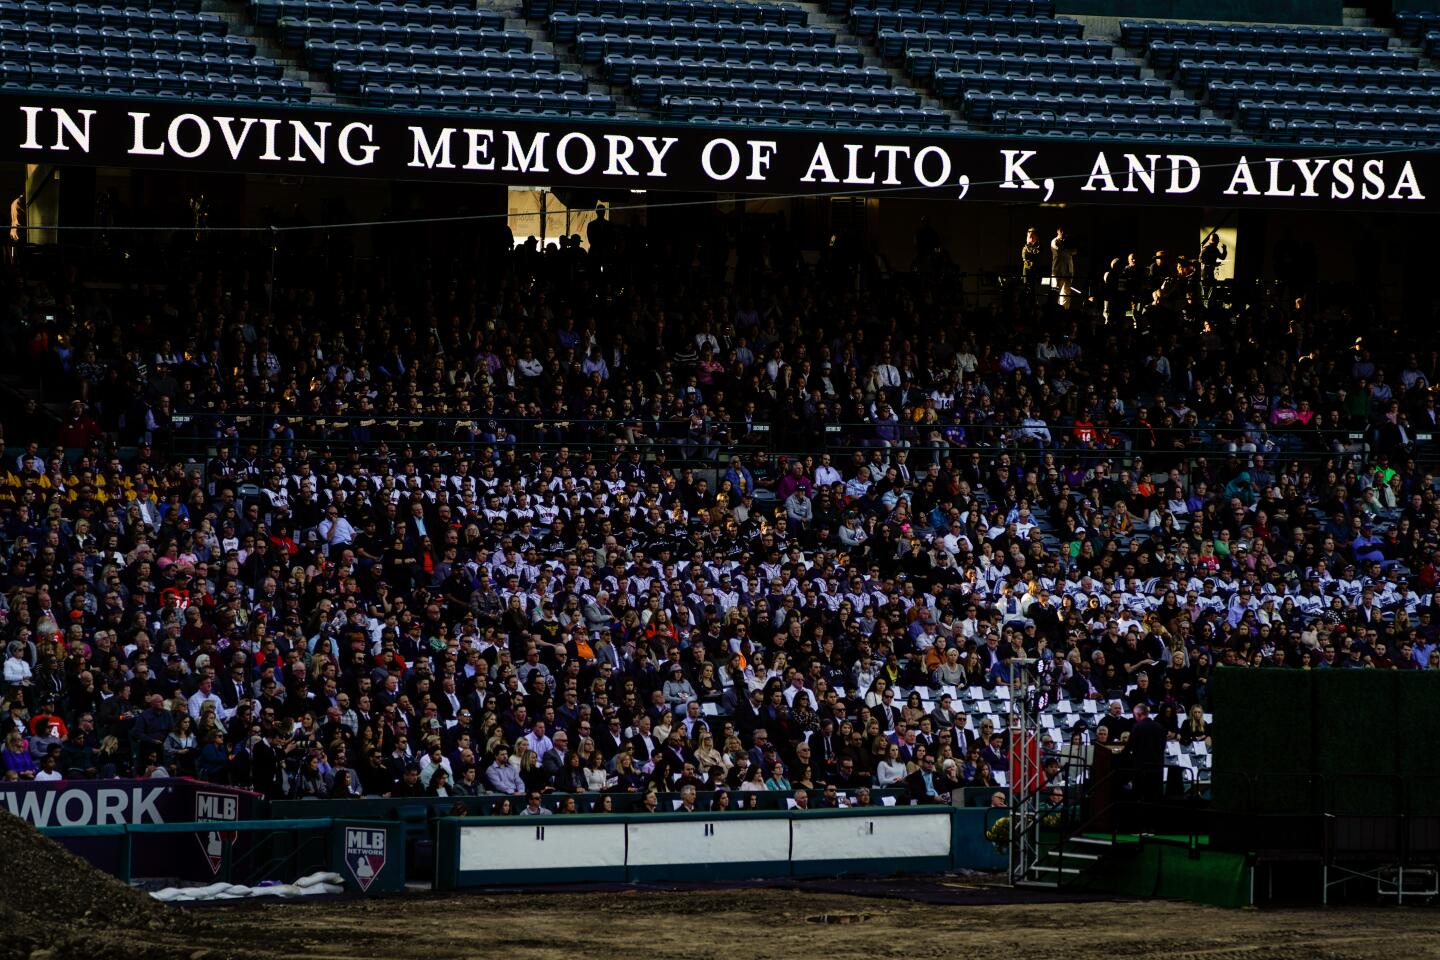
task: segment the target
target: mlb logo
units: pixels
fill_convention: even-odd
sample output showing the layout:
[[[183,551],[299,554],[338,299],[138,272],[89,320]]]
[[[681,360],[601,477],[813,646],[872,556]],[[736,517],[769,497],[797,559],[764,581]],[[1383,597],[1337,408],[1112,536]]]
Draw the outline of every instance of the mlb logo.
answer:
[[[237,796],[200,791],[195,794],[195,818],[196,822],[219,821],[235,821],[239,820]],[[223,861],[224,841],[234,842],[237,836],[235,831],[210,831],[205,833],[197,833],[196,837],[199,842],[212,875],[218,874]]]
[[[362,892],[366,891],[382,870],[386,861],[387,834],[385,830],[360,827],[347,827],[345,834],[345,859],[346,865]]]

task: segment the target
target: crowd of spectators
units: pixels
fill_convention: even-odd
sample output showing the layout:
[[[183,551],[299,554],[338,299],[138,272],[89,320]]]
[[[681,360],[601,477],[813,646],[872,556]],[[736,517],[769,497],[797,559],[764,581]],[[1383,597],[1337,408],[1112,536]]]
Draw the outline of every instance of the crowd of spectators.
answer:
[[[0,638],[3,642],[3,773],[8,780],[184,774],[281,797],[509,795],[517,813],[546,793],[663,793],[800,791],[808,805],[883,787],[929,802],[959,787],[1004,785],[1004,721],[967,715],[946,689],[1007,685],[1016,655],[1042,658],[1049,695],[1104,702],[1103,723],[1077,725],[1078,741],[1124,736],[1122,713],[1144,703],[1175,740],[1206,737],[1207,682],[1215,667],[1440,669],[1432,592],[1440,575],[1440,517],[1430,468],[1440,356],[1429,328],[1400,337],[1374,312],[1225,288],[1182,263],[1125,268],[1123,296],[1046,300],[1046,290],[1021,281],[984,305],[956,303],[943,262],[895,273],[841,244],[811,263],[782,231],[709,232],[690,243],[601,221],[589,233],[546,250],[508,239],[401,271],[279,269],[279,281],[222,258],[172,269],[166,283],[121,290],[88,284],[85,269],[14,263],[5,272],[8,364],[44,395],[6,418],[0,488]]]

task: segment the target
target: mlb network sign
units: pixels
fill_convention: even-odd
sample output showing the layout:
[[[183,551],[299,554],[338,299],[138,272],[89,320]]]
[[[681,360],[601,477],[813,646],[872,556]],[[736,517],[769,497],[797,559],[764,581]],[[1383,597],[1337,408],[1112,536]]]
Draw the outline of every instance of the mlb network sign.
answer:
[[[233,821],[245,819],[253,807],[253,798],[244,792],[225,788],[200,789],[196,781],[181,779],[63,781],[44,783],[0,783],[0,807],[37,827],[76,826],[207,821]]]
[[[344,861],[352,877],[363,892],[367,891],[383,869],[387,859],[388,836],[386,830],[367,827],[346,827],[344,839]]]
[[[1098,142],[990,137],[943,133],[795,130],[568,119],[536,120],[414,111],[361,112],[339,109],[106,98],[77,99],[15,92],[0,95],[0,142],[5,160],[25,162],[254,173],[715,192],[740,195],[889,194],[991,202],[1083,202],[1429,211],[1440,186],[1435,153],[1364,148]]]
[[[166,786],[136,785],[101,786],[87,783],[63,789],[14,789],[12,785],[0,786],[0,802],[13,814],[37,827],[78,826],[168,822],[162,811],[171,788]]]

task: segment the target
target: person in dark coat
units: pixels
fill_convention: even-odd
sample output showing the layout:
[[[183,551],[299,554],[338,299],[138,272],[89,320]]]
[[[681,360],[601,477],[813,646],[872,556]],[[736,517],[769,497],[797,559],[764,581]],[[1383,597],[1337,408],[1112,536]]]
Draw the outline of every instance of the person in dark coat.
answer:
[[[912,802],[923,805],[944,803],[948,802],[950,792],[964,785],[948,776],[944,772],[937,769],[934,757],[927,755],[922,759],[919,769],[905,778],[905,784]]]
[[[288,742],[277,736],[273,728],[266,728],[256,741],[252,749],[252,767],[253,789],[271,800],[285,799],[283,772],[285,752]]]
[[[1159,803],[1162,795],[1166,741],[1165,729],[1158,722],[1151,718],[1148,706],[1143,703],[1136,703],[1132,712],[1134,722],[1121,759],[1130,772],[1130,779],[1133,800],[1143,804]]]

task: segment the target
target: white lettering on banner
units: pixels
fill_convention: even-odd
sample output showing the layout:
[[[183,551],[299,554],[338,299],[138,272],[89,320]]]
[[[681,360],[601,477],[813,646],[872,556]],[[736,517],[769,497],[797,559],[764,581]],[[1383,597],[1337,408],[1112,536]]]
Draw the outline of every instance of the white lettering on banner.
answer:
[[[914,170],[916,179],[927,187],[933,187],[948,183],[951,172],[951,163],[948,153],[936,146],[926,146],[915,154]],[[938,157],[940,161],[939,176],[933,178],[927,177],[925,172],[926,160],[930,157]]]
[[[897,176],[897,169],[898,161],[901,156],[908,158],[911,154],[910,148],[905,146],[883,145],[874,148],[877,157],[884,158],[886,165],[886,172],[882,185],[899,185],[900,181]]]
[[[196,798],[196,821],[225,820],[233,821],[238,819],[238,800],[235,796],[210,793],[197,793]]]
[[[1300,194],[1304,197],[1315,197],[1319,196],[1315,189],[1315,182],[1319,175],[1330,162],[1326,159],[1307,159],[1295,160],[1304,180],[1304,187]]]
[[[379,148],[373,144],[374,131],[371,125],[358,122],[353,122],[342,128],[338,142],[340,154],[349,166],[364,166],[372,163]],[[354,152],[350,139],[357,131],[364,134],[366,142],[360,146],[358,158]]]
[[[255,118],[245,118],[241,121],[243,125],[237,138],[232,127],[236,118],[225,116],[216,116],[214,119],[228,148],[232,159],[238,160],[242,149],[251,129],[257,122]]]
[[[830,152],[823,142],[816,146],[801,182],[842,183],[855,186],[873,185],[878,181],[871,161],[884,161],[886,174],[882,182],[886,185],[901,185],[898,175],[898,161],[900,157],[911,157],[911,148],[900,146],[844,144],[845,157],[844,178],[837,176]],[[945,149],[936,145],[928,145],[914,152],[911,173],[920,185],[931,188],[949,184],[953,170],[952,159]],[[968,192],[969,180],[965,175],[954,181],[962,189],[961,198]]]
[[[512,131],[502,131],[507,144],[507,158],[501,169],[508,172],[533,172],[544,173],[549,172],[545,165],[542,152],[546,141],[549,137],[549,132],[541,132],[534,135],[531,141],[529,150],[521,150],[519,135]]]
[[[1328,163],[1330,181],[1328,195],[1331,199],[1351,199],[1355,193],[1355,159],[1339,158],[1334,160],[1266,157],[1264,161],[1268,169],[1264,189],[1260,188],[1247,156],[1242,155],[1223,194],[1281,198],[1297,196],[1296,185],[1286,174],[1292,165],[1297,168],[1304,185],[1297,195],[1303,197],[1317,197],[1323,194],[1316,188]],[[1366,200],[1376,200],[1385,197],[1396,200],[1423,200],[1426,196],[1421,190],[1411,161],[1405,161],[1391,184],[1387,176],[1394,166],[1388,167],[1385,158],[1370,158],[1360,165],[1360,197]]]
[[[652,159],[652,167],[649,173],[650,177],[663,177],[667,176],[663,169],[663,162],[667,153],[678,142],[678,138],[674,137],[659,138],[651,136],[642,136],[638,138]],[[663,143],[663,147],[657,149],[656,144],[657,140]]]
[[[320,121],[315,124],[319,136],[311,133],[307,125],[299,121],[291,121],[291,125],[294,132],[295,148],[294,153],[290,159],[295,162],[303,162],[305,158],[301,150],[302,143],[308,147],[316,162],[324,165],[325,159],[328,130],[332,124],[328,121]]]
[[[145,126],[150,114],[146,112],[131,111],[129,115],[131,119],[133,135],[132,144],[127,152],[132,155],[146,155],[163,156],[164,152],[163,144],[157,147],[149,147],[144,144]]]
[[[1080,188],[1082,192],[1123,192],[1157,194],[1162,156],[1158,154],[1147,154],[1143,158],[1131,153],[1124,154],[1126,169],[1125,186],[1119,186],[1106,153],[1099,152],[1087,180]],[[1191,192],[1198,187],[1200,180],[1199,165],[1191,155],[1164,155],[1165,168],[1169,170],[1169,183],[1161,191],[1166,194],[1182,194]],[[1181,184],[1182,175],[1186,176],[1189,182]]]
[[[1198,163],[1192,156],[1171,154],[1167,158],[1170,162],[1170,186],[1166,193],[1175,194],[1183,194],[1192,192],[1199,186],[1201,178],[1200,167]],[[1189,173],[1189,181],[1187,185],[1181,186],[1180,179],[1182,169]]]
[[[772,159],[777,149],[777,144],[773,141],[748,141],[751,154],[751,170],[746,179],[750,181],[764,181]]]
[[[632,139],[622,135],[608,134],[604,136],[610,151],[610,160],[604,172],[608,176],[638,176],[637,172],[628,160],[634,151],[634,145]]]
[[[701,165],[706,175],[713,180],[728,180],[738,172],[741,161],[739,151],[734,143],[722,138],[709,141],[702,150],[701,157]],[[714,164],[714,153],[717,147],[722,147],[728,156],[728,168],[722,173],[717,171]]]
[[[450,160],[450,141],[455,128],[443,128],[433,143],[427,140],[424,128],[417,126],[410,126],[413,142],[413,156],[408,166],[417,167],[453,169],[454,165]]]
[[[31,106],[20,106],[20,110],[25,117],[25,126],[26,136],[20,145],[21,149],[41,149],[41,145],[38,140],[38,124],[37,119],[43,108]]]
[[[547,154],[551,133],[544,131],[526,136],[508,129],[498,132],[505,145],[505,156],[498,168],[504,172],[550,173],[552,162],[563,173],[577,177],[593,172],[601,160],[601,144],[605,150],[602,175],[665,178],[664,160],[678,138],[606,134],[599,141],[584,132],[569,132],[555,141],[553,154]],[[415,125],[407,126],[411,140],[407,167],[418,169],[493,171],[498,167],[495,152],[496,131],[484,128],[431,128]],[[380,147],[373,143],[373,129],[367,125],[352,124],[366,134],[362,159],[351,158],[347,144],[350,127],[341,132],[341,153],[352,166],[372,163]],[[762,148],[756,150],[755,166],[761,180],[768,161]],[[457,132],[465,136],[464,157],[456,157],[452,150]],[[636,166],[637,141],[648,158],[648,171]]]
[[[687,189],[742,180],[775,194],[840,186],[922,190],[950,187],[965,199],[977,155],[984,164],[983,195],[985,199],[1019,195],[1041,203],[1101,194],[1181,199],[1201,191],[1203,167],[1217,167],[1200,202],[1214,204],[1236,196],[1284,203],[1338,201],[1388,204],[1427,200],[1414,155],[1388,154],[1364,157],[1238,156],[1224,148],[1196,147],[1197,154],[1130,153],[1062,143],[1003,149],[992,141],[938,139],[933,142],[846,141],[834,131],[776,134],[776,139],[751,139],[743,132],[685,131],[665,136],[539,123],[519,129],[476,128],[391,116],[367,119],[237,115],[235,105],[220,107],[226,114],[208,115],[200,104],[159,104],[128,111],[124,106],[15,105],[11,128],[16,157],[45,157],[72,163],[83,153],[98,163],[124,164],[124,157],[195,163],[219,170],[233,163],[252,172],[274,169],[261,160],[319,175],[383,166],[390,175],[408,168],[418,177],[430,171],[504,172],[511,181],[530,182],[535,175],[619,181],[638,186],[679,177]],[[1065,178],[1041,176],[1042,170],[1066,170]],[[683,160],[672,162],[675,144],[682,144]]]
[[[999,185],[1001,189],[1045,190],[1045,201],[1050,201],[1054,191],[1054,182],[1052,178],[1045,178],[1042,183],[1036,183],[1026,173],[1022,166],[1038,153],[1033,150],[1014,150],[1006,149],[1001,151],[1005,165],[1005,174]]]
[[[557,151],[557,157],[558,163],[562,170],[568,174],[577,176],[586,174],[593,168],[597,155],[594,141],[587,135],[580,133],[568,133],[559,140]],[[583,155],[584,159],[583,163],[572,166],[569,147],[576,142],[583,145],[584,151]]]
[[[210,128],[212,119],[219,128],[232,158],[238,160],[252,126],[258,122],[265,130],[265,145],[257,160],[282,160],[276,151],[276,130],[282,121],[272,118],[241,118],[242,129],[238,137],[232,128],[237,118],[217,116],[209,119],[193,113],[179,114],[169,123],[163,140],[152,146],[145,141],[150,113],[132,110],[129,114],[132,128],[131,145],[126,153],[133,156],[165,156],[167,151],[185,159],[196,159],[208,152],[213,136]],[[289,159],[298,163],[307,160],[299,151],[299,139],[303,138],[311,147],[316,159],[323,163],[325,130],[331,125],[328,121],[318,122],[319,136],[312,135],[299,121],[291,121],[297,137],[296,155]],[[185,145],[193,137],[194,145]]]
[[[494,171],[494,161],[491,151],[494,139],[492,130],[484,129],[467,128],[465,132],[467,137],[468,145],[467,158],[464,169],[471,170]]]
[[[183,158],[193,159],[204,154],[209,148],[211,137],[208,124],[196,114],[186,113],[175,117],[170,124],[167,133],[167,140],[172,151]],[[187,122],[194,125],[198,133],[195,146],[187,149],[181,145],[181,136],[184,126]]]
[[[60,795],[57,805],[57,822],[62,826],[85,825],[91,823],[94,813],[94,802],[89,794],[82,791],[66,791]],[[73,812],[78,805],[79,813]]]
[[[1424,200],[1424,194],[1420,192],[1418,181],[1411,161],[1406,160],[1397,179],[1394,191],[1390,195],[1390,199],[1405,199]],[[1408,197],[1401,197],[1401,190],[1408,192]]]
[[[1134,154],[1126,154],[1127,172],[1127,182],[1124,192],[1140,192],[1141,188],[1153,195],[1155,191],[1156,179],[1156,166],[1160,158],[1159,154],[1152,154],[1146,155],[1147,164],[1142,164],[1139,157]],[[1137,179],[1140,185],[1137,187]]]
[[[817,145],[806,173],[802,178],[802,182],[815,182],[834,183],[840,182],[835,176],[825,145],[822,143]],[[817,172],[822,174],[817,178]]]
[[[873,173],[862,175],[859,170],[859,154],[864,145],[856,144],[846,144],[845,149],[848,156],[848,167],[845,182],[849,184],[864,185],[874,184],[876,179]]]
[[[125,792],[117,790],[102,790],[97,792],[96,819],[97,824],[119,823],[124,822]]]
[[[79,152],[89,153],[91,148],[91,121],[97,111],[93,109],[82,109],[78,111],[82,120],[78,124],[67,109],[50,108],[55,120],[55,139],[48,149],[68,152],[67,133]],[[20,145],[24,149],[43,149],[38,140],[38,118],[45,108],[23,106],[19,108],[25,115],[25,138]]]
[[[165,787],[106,788],[88,789],[10,791],[3,793],[3,802],[9,812],[38,827],[127,823],[164,822],[158,807],[158,801],[165,792]]]
[[[1353,168],[1353,160],[1349,158],[1342,158],[1335,161],[1332,167],[1332,175],[1338,184],[1332,186],[1331,191],[1332,198],[1341,199],[1347,199],[1352,196],[1354,191]]]

